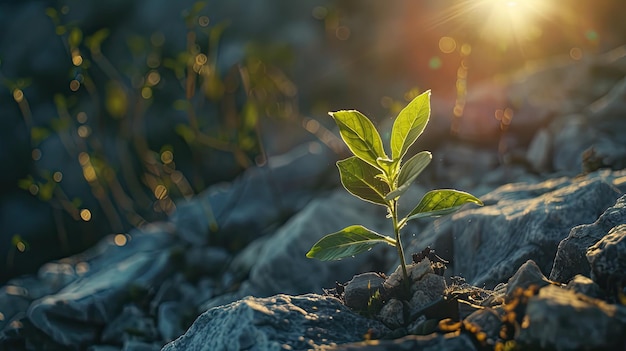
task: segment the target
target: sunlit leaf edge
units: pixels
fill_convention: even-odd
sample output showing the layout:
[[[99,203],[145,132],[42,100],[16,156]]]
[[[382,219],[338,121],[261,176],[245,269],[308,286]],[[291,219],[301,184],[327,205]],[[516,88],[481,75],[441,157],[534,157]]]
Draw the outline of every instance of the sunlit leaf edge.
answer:
[[[339,260],[346,257],[351,257],[371,249],[372,247],[381,243],[386,243],[390,245],[395,245],[395,240],[389,237],[377,233],[360,225],[352,225],[334,233],[326,235],[317,242],[313,246],[305,256],[309,258],[315,258],[324,261],[335,260]]]
[[[430,191],[423,196],[420,202],[406,217],[403,222],[425,217],[440,216],[455,212],[463,205],[469,203],[474,203],[480,206],[484,206],[483,202],[471,194],[461,191],[453,189],[438,189]],[[434,205],[429,205],[435,195],[446,194],[450,194],[445,198],[440,200]],[[458,198],[451,204],[445,204],[441,207],[439,204],[451,196],[455,196]]]

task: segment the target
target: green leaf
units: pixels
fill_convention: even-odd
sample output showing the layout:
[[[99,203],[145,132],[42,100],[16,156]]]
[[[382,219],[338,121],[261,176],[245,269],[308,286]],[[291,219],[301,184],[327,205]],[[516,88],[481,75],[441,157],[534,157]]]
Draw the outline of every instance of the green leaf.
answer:
[[[397,177],[398,169],[399,162],[392,160],[378,157],[376,161],[379,169],[383,171],[383,174],[381,174],[381,178],[389,184],[393,184],[393,180]]]
[[[451,213],[459,209],[459,207],[467,203],[474,203],[481,206],[484,204],[478,198],[468,193],[452,189],[442,189],[438,190],[432,190],[425,194],[418,205],[412,210],[402,222],[404,223],[409,220],[430,216],[439,216]]]
[[[385,200],[389,201],[390,200],[400,196],[409,188],[412,183],[430,162],[432,158],[432,154],[426,150],[415,155],[411,158],[401,167],[398,179],[398,187],[385,196]]]
[[[408,149],[417,139],[422,133],[430,117],[430,89],[415,98],[400,112],[393,125],[391,136],[391,143],[392,159],[396,160],[402,158],[406,153]]]
[[[359,225],[353,225],[343,229],[338,232],[326,235],[315,244],[306,255],[309,258],[315,258],[323,261],[334,260],[338,260],[346,257],[350,257],[369,250],[374,246],[380,243],[385,243],[395,246],[395,240],[389,237],[377,233]]]
[[[355,110],[350,110],[346,111],[339,111],[329,113],[339,127],[341,137],[354,155],[373,166],[380,169],[376,161],[379,158],[388,159],[384,151],[381,137],[370,120],[366,116]]]
[[[337,166],[339,170],[342,184],[347,191],[363,200],[386,206],[386,202],[383,197],[389,192],[388,186],[381,180],[375,177],[381,174],[381,171],[371,166],[355,156],[337,162]]]

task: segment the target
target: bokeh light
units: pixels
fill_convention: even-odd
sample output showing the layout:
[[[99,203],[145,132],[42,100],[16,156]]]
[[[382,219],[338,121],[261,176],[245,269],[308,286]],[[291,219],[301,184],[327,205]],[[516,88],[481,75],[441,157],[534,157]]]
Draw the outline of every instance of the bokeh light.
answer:
[[[23,101],[24,97],[23,91],[20,89],[14,89],[13,92],[13,97],[16,102],[19,103]]]
[[[569,56],[574,60],[578,60],[582,59],[583,55],[581,48],[575,47],[571,49],[570,48]]]
[[[128,240],[126,235],[124,234],[116,234],[114,237],[114,241],[115,245],[120,246],[124,246],[126,245]]]
[[[53,173],[53,180],[58,183],[62,181],[63,176],[62,172],[58,171],[57,171]]]
[[[202,27],[207,27],[209,25],[210,21],[209,17],[207,16],[199,16],[198,20],[198,24]]]
[[[77,263],[75,266],[75,272],[79,275],[83,275],[89,271],[90,267],[88,262],[85,262],[84,261]]]
[[[149,87],[143,87],[141,90],[141,94],[142,98],[146,99],[147,100],[151,98],[152,98],[153,94],[152,89]]]
[[[169,164],[173,162],[174,155],[173,154],[170,150],[166,150],[161,153],[161,161],[165,164]]]
[[[80,138],[87,138],[91,133],[91,128],[88,126],[82,125],[78,127],[77,132]]]
[[[78,113],[76,117],[77,121],[82,124],[87,122],[87,120],[88,118],[86,113],[81,111],[81,112]]]
[[[166,198],[168,193],[168,192],[167,188],[163,185],[160,184],[156,186],[154,191],[154,195],[157,199],[162,200]]]
[[[74,92],[78,91],[80,87],[80,82],[78,80],[74,79],[70,81],[70,90]]]
[[[83,221],[87,222],[91,220],[92,216],[92,214],[90,210],[86,209],[81,209],[80,212],[80,216]]]
[[[78,67],[79,66],[83,63],[83,59],[78,49],[73,49],[71,53],[71,56],[73,65]]]
[[[350,28],[346,26],[338,26],[335,31],[336,38],[342,41],[348,40],[350,38],[351,32]]]
[[[315,19],[320,20],[322,20],[326,18],[328,14],[328,9],[325,7],[321,6],[317,6],[313,8],[312,15]]]
[[[452,38],[447,36],[445,36],[440,38],[439,43],[439,48],[442,53],[446,53],[447,54],[451,53],[455,51],[457,46],[456,40]]]
[[[32,149],[31,156],[34,161],[36,161],[40,160],[42,156],[42,152],[41,151],[39,148]]]

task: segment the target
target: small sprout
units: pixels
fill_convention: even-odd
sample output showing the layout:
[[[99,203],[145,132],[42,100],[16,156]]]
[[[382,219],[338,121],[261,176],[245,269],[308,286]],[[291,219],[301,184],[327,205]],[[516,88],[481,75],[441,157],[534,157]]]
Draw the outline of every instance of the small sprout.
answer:
[[[326,235],[315,244],[305,256],[322,260],[337,260],[365,252],[381,242],[396,247],[399,256],[407,292],[410,289],[403,248],[400,238],[400,230],[408,221],[425,217],[440,216],[454,212],[467,203],[483,204],[479,199],[468,193],[452,189],[433,190],[424,195],[420,202],[405,217],[400,217],[398,211],[398,201],[417,177],[431,161],[432,155],[427,151],[420,152],[403,162],[408,150],[423,132],[430,117],[430,90],[415,97],[399,114],[392,127],[390,144],[391,156],[386,153],[380,135],[370,120],[357,110],[338,111],[329,113],[338,125],[341,137],[354,156],[337,162],[342,184],[347,191],[360,199],[388,208],[388,217],[393,221],[394,238],[380,234],[362,226],[353,225],[331,234]],[[436,256],[429,248],[427,252],[420,253],[425,257]],[[448,263],[439,258],[442,264]]]

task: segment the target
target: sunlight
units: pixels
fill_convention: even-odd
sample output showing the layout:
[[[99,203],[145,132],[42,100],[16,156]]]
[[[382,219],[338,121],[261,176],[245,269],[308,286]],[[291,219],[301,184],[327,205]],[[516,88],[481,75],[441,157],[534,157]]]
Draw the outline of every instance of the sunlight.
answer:
[[[493,42],[501,46],[507,46],[513,43],[519,43],[523,41],[538,39],[542,34],[542,29],[537,25],[538,20],[550,13],[552,10],[550,2],[541,0],[509,1],[502,0],[485,0],[484,3],[487,12],[484,24],[481,30],[481,39]]]

